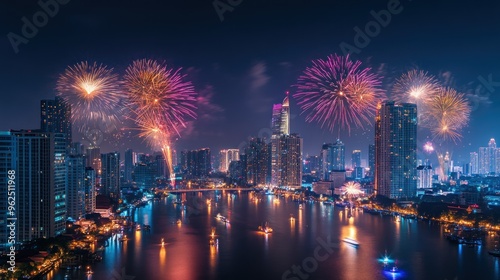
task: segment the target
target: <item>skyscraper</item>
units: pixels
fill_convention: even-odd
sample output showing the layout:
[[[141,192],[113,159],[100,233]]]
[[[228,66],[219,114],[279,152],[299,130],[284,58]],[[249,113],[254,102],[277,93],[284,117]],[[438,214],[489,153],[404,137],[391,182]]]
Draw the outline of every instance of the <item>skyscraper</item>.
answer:
[[[84,151],[84,146],[79,142],[73,142],[72,144],[71,142],[71,147],[69,153],[69,155],[83,155]]]
[[[17,145],[16,138],[9,131],[0,131],[0,251],[4,251],[4,247],[7,243],[10,230],[7,227],[8,218],[13,216],[8,215],[8,206],[9,201],[8,197],[13,197],[17,200],[13,201],[17,204],[19,200],[19,186],[11,187],[9,189],[8,179],[9,171],[13,171],[16,172],[17,164]],[[9,195],[9,192],[13,192],[13,195]],[[13,174],[14,176],[18,176],[18,174]],[[5,247],[5,252],[8,249]]]
[[[67,216],[72,218],[77,221],[86,212],[85,209],[85,160],[82,154],[70,155],[66,157],[66,194]]]
[[[281,104],[274,104],[273,107],[272,119],[271,123],[272,131],[273,135],[290,135],[290,118],[289,97],[287,91],[286,96]]]
[[[489,163],[488,167],[489,171],[487,172],[495,174],[497,171],[497,149],[495,139],[491,138],[488,144],[488,153]]]
[[[71,113],[71,109],[70,105],[65,103],[63,99],[56,96],[54,100],[41,100],[41,125],[40,127],[43,132],[61,133],[65,133],[65,140],[67,148],[69,150],[72,140],[72,130]]]
[[[421,165],[417,167],[417,189],[432,188],[432,178],[433,172],[432,166],[431,166],[427,164],[425,165]]]
[[[263,139],[259,138],[251,138],[249,143],[245,150],[246,175],[247,183],[251,185],[264,185],[268,183],[267,180],[268,169],[269,151],[268,146]]]
[[[102,186],[101,191],[102,194],[110,197],[116,199],[120,199],[121,195],[120,188],[120,152],[111,152],[113,153],[102,154],[101,157],[102,168],[101,183]]]
[[[239,149],[225,149],[220,151],[220,164],[219,171],[222,172],[228,172],[229,170],[229,166],[232,161],[238,161],[239,159]]]
[[[369,176],[373,177],[375,174],[375,146],[374,144],[370,144],[368,148],[369,153],[368,156],[368,163],[370,171],[369,172]]]
[[[322,145],[322,147],[320,155],[320,160],[321,164],[320,175],[321,180],[325,180],[326,181],[330,180],[330,173],[332,169],[332,161],[331,156],[332,144],[330,143],[326,143]]]
[[[313,174],[317,176],[319,175],[321,167],[321,163],[320,158],[319,156],[307,156],[304,162],[304,173],[311,174]]]
[[[210,174],[211,170],[211,153],[209,148],[203,148],[198,150],[186,151],[185,154],[185,165],[186,170],[185,172],[188,178],[202,178],[206,177]]]
[[[134,169],[134,154],[133,150],[129,149],[127,149],[125,153],[124,172],[124,181],[127,183],[131,183],[132,181],[132,173]]]
[[[351,158],[352,167],[353,169],[357,167],[361,167],[361,151],[359,150],[353,150]]]
[[[96,175],[97,177],[101,176],[101,170],[102,166],[100,148],[95,146],[90,146],[86,151],[86,165],[87,167],[91,167],[96,171]]]
[[[381,104],[377,110],[375,128],[375,189],[378,194],[393,198],[412,197],[416,195],[416,187],[417,179],[416,173],[417,129],[417,106],[414,104],[404,103],[400,104],[392,101],[388,101]]]
[[[345,147],[343,142],[338,139],[337,140],[332,146],[331,151],[331,161],[332,171],[345,171]]]
[[[489,142],[487,147],[480,147],[479,150],[478,158],[479,166],[479,174],[483,175],[490,174],[494,174],[498,172],[499,170],[497,172],[497,162],[498,148],[497,150],[495,139],[491,138]]]
[[[91,167],[86,167],[85,170],[85,176],[84,180],[85,190],[85,212],[88,213],[93,213],[95,212],[96,204],[96,198],[97,194],[96,189],[96,174],[95,170]]]
[[[276,165],[274,166],[276,170],[274,180],[271,184],[282,187],[287,187],[300,188],[302,181],[302,154],[303,140],[296,133],[291,135],[283,135],[276,140],[278,144],[276,153],[278,154]]]
[[[285,159],[281,159],[280,147],[282,147],[281,139],[284,136],[290,136],[290,118],[289,97],[287,92],[286,96],[281,104],[273,104],[272,120],[271,121],[272,133],[270,145],[270,171],[271,183],[276,186],[280,184],[282,175],[281,173],[280,166]]]
[[[470,173],[473,174],[479,174],[479,162],[478,153],[476,152],[471,152],[470,155]]]
[[[17,207],[18,215],[18,240],[22,242],[40,238],[54,237],[64,232],[66,219],[66,167],[65,160],[67,148],[66,135],[61,133],[50,133],[39,131],[11,131],[16,138],[18,160],[16,169],[18,173],[17,179],[18,199]]]

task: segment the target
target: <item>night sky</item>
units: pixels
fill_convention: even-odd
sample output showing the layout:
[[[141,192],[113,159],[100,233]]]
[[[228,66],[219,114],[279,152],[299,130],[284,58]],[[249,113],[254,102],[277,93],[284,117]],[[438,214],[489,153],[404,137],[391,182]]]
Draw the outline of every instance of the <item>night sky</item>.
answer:
[[[287,89],[294,93],[293,84],[311,60],[342,52],[339,46],[342,42],[354,45],[355,27],[363,29],[373,18],[369,11],[387,9],[389,1],[360,1],[232,0],[232,11],[224,11],[222,22],[211,0],[197,1],[89,1],[71,0],[66,5],[60,5],[58,13],[47,22],[27,44],[20,44],[17,55],[7,37],[9,31],[21,35],[22,17],[32,18],[34,13],[41,10],[36,1],[10,1],[3,3],[0,12],[2,37],[0,41],[1,75],[0,130],[39,128],[39,104],[41,99],[54,97],[58,75],[68,66],[84,60],[106,64],[122,74],[129,63],[136,59],[148,58],[163,61],[175,68],[182,67],[200,94],[198,119],[189,125],[175,145],[177,150],[207,147],[215,149],[239,147],[250,136],[256,136],[269,128],[273,103],[281,102]],[[353,56],[385,75],[384,83],[388,89],[393,80],[405,71],[417,67],[437,76],[448,84],[467,94],[473,108],[470,125],[463,132],[464,137],[460,143],[444,148],[453,152],[453,157],[457,162],[468,158],[468,153],[486,145],[491,137],[500,141],[498,126],[500,115],[500,1],[476,1],[472,2],[401,0],[400,5],[401,12],[393,15],[388,25],[372,38],[369,44]],[[332,142],[338,135],[322,128],[317,123],[307,124],[295,101],[291,100],[292,117],[291,130],[304,136],[304,154],[318,154],[323,142]],[[367,158],[367,145],[373,142],[373,128],[357,130],[339,135],[346,144],[347,156],[354,149],[362,149],[363,158]],[[145,144],[136,139],[127,139],[120,147],[120,151],[129,146],[137,150],[148,151]],[[423,145],[429,132],[423,129],[419,133],[419,145]],[[490,74],[493,86],[484,86],[477,77],[482,76],[487,80]],[[104,151],[116,148],[104,143]]]

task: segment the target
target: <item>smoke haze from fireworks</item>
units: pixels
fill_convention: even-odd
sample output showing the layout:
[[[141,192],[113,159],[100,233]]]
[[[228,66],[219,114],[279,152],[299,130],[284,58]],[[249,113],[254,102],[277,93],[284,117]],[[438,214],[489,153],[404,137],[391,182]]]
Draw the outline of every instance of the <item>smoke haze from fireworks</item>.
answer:
[[[321,127],[325,126],[332,132],[337,125],[339,129],[347,129],[350,134],[351,126],[363,129],[365,124],[371,124],[375,115],[375,111],[378,103],[385,99],[385,92],[380,88],[381,80],[379,76],[371,71],[371,68],[363,68],[361,61],[354,61],[350,60],[349,56],[339,56],[335,54],[325,59],[314,60],[311,67],[306,68],[296,84],[297,92],[293,95],[298,101],[303,113],[307,113],[306,120],[310,122],[316,121],[320,123]]]

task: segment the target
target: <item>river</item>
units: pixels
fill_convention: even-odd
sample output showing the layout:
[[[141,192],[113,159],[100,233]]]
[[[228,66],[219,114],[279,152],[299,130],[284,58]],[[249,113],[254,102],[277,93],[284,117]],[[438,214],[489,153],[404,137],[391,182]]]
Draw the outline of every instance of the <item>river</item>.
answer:
[[[227,192],[213,193],[184,194],[180,198],[187,201],[184,205],[173,203],[178,198],[174,196],[157,201],[151,201],[144,207],[136,209],[133,213],[134,221],[152,226],[150,232],[132,230],[124,233],[129,237],[128,241],[121,243],[114,237],[103,253],[103,261],[92,266],[93,274],[88,276],[82,271],[55,271],[46,276],[48,280],[78,279],[115,279],[119,280],[168,279],[184,280],[199,279],[288,279],[292,280],[309,279],[477,279],[500,279],[500,259],[489,255],[487,250],[494,247],[497,237],[487,237],[482,246],[471,247],[449,243],[443,235],[444,227],[436,223],[406,219],[396,220],[392,217],[373,215],[355,210],[350,218],[347,210],[336,206],[317,203],[306,203],[301,210],[298,204],[290,199],[244,192]],[[398,273],[386,272],[380,260],[386,252],[393,261],[388,267],[398,266]],[[258,226],[266,222],[274,229],[272,233],[266,234],[257,230]],[[360,242],[357,247],[341,241],[347,236]],[[214,218],[219,212],[231,222],[227,224]],[[211,233],[215,228],[214,245],[210,245]]]

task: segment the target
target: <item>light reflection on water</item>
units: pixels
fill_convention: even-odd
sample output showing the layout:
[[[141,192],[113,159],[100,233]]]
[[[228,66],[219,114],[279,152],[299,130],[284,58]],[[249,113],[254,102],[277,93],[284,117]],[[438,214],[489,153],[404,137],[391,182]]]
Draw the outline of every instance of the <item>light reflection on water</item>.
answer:
[[[396,276],[383,272],[382,265],[376,260],[387,250],[391,256],[399,261],[399,265],[404,272],[399,279],[452,279],[457,275],[469,279],[499,279],[499,260],[488,255],[487,251],[493,246],[489,238],[483,246],[471,248],[462,245],[450,244],[444,239],[439,225],[405,219],[395,223],[394,217],[383,217],[354,210],[349,218],[349,209],[317,203],[304,203],[303,208],[299,210],[299,204],[288,198],[242,193],[234,194],[224,190],[220,199],[213,194],[189,194],[156,201],[134,211],[133,217],[137,223],[151,225],[151,232],[131,230],[125,231],[130,240],[121,244],[116,237],[110,240],[110,246],[105,249],[102,262],[93,266],[93,279],[112,279],[113,273],[124,271],[138,279],[281,279],[284,272],[311,256],[318,245],[318,237],[326,240],[328,236],[338,245],[329,255],[310,275],[310,279],[391,279]],[[196,209],[173,203],[178,198],[189,202],[201,201],[201,207]],[[257,231],[257,227],[267,221],[274,230],[270,235]],[[65,271],[47,275],[49,280],[64,280]],[[357,248],[340,241],[347,236],[361,243]],[[230,224],[225,224],[215,219],[218,212],[230,219]],[[216,245],[209,244],[212,227],[216,228]],[[81,272],[72,272],[71,279],[87,279]],[[211,204],[207,205],[206,198],[212,198]],[[182,220],[182,224],[176,224],[178,219]],[[161,246],[162,237],[166,245]]]

